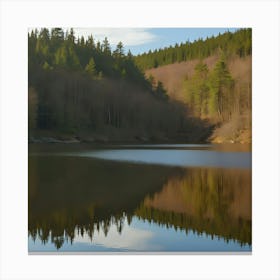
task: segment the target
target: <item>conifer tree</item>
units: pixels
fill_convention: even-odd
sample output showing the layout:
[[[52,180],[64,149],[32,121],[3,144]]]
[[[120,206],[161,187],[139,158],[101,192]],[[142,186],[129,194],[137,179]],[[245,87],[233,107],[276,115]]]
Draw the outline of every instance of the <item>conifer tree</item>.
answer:
[[[69,33],[67,37],[67,40],[74,44],[75,42],[75,37],[73,28],[71,28]]]
[[[54,63],[58,66],[63,67],[67,65],[67,50],[65,46],[63,46],[58,49],[57,50],[55,54],[55,59]]]
[[[114,56],[117,58],[122,58],[124,55],[124,48],[122,42],[119,42],[116,47],[115,51],[114,52]]]
[[[64,40],[64,32],[62,28],[53,28],[51,31],[51,37],[53,40],[62,41]]]
[[[210,94],[209,99],[209,110],[212,114],[217,115],[220,119],[224,120],[224,119],[229,116],[225,116],[225,111],[228,114],[229,109],[232,98],[232,90],[234,82],[227,68],[224,55],[222,55],[220,59],[216,64],[212,73],[211,74],[209,81]]]
[[[106,55],[111,55],[111,50],[109,42],[106,36],[104,40],[103,39],[102,47],[103,53]]]
[[[89,74],[94,76],[95,74],[96,76],[96,72],[95,63],[93,57],[91,57],[88,63],[85,68],[85,71]]]

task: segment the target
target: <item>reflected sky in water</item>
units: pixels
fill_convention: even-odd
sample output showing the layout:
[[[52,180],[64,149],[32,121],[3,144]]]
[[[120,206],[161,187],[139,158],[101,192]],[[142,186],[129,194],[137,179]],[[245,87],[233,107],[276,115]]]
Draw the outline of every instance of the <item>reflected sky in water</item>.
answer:
[[[213,146],[213,144],[127,144],[123,145],[117,145],[120,147],[131,147],[148,148],[208,148]]]
[[[166,149],[162,150],[140,149],[142,150],[126,149],[122,150],[112,150],[90,151],[81,152],[73,154],[69,153],[68,155],[86,157],[91,157],[100,159],[140,163],[153,164],[158,164],[172,166],[179,166],[183,167],[190,166],[205,166],[231,168],[251,168],[251,153],[237,152],[230,152],[191,150],[170,150]]]
[[[135,218],[133,218],[132,222],[129,226],[126,219],[121,235],[115,226],[110,227],[110,229],[106,237],[103,232],[96,233],[92,239],[85,232],[83,236],[76,229],[75,237],[72,244],[70,242],[65,242],[59,251],[64,252],[85,251],[92,252],[96,251],[101,252],[120,252],[124,251],[131,252],[163,252],[224,252],[250,252],[252,247],[247,244],[242,246],[241,248],[238,242],[231,240],[227,241],[219,236],[215,236],[207,235],[206,233],[198,234],[192,231],[186,232],[182,230],[176,230],[172,228],[167,231],[166,227]],[[54,244],[49,240],[43,247],[41,240],[37,237],[35,241],[29,236],[29,251],[36,252],[44,251],[45,252],[50,252],[57,251]]]
[[[251,216],[251,155],[249,151],[236,152],[213,148],[208,145],[181,147],[175,145],[171,149],[164,147],[129,149],[128,148],[88,150],[88,148],[62,152],[54,146],[41,152],[37,147],[35,153],[31,147],[29,151],[28,182],[28,252],[122,252],[126,251],[151,252],[246,252],[252,251]]]

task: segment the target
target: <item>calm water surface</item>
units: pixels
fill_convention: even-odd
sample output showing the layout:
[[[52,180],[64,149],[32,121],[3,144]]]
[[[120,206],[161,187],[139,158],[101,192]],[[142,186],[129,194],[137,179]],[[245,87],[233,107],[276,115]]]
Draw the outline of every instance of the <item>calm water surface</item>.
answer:
[[[252,251],[251,214],[251,152],[249,147],[234,145],[123,145],[97,148],[87,145],[40,145],[29,145],[28,228],[28,244],[29,252],[145,252],[248,252]]]

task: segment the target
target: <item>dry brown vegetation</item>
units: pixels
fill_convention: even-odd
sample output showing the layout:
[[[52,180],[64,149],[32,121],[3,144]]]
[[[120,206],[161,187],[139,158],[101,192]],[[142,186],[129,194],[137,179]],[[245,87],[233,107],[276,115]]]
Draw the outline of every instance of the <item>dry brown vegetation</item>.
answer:
[[[140,217],[160,224],[182,229],[194,229],[198,232],[205,232],[208,234],[217,234],[226,238],[234,238],[242,242],[251,244],[251,174],[250,170],[231,169],[232,170],[216,169],[186,169],[184,174],[171,178],[166,182],[161,191],[146,197],[140,207],[136,210],[136,214]]]
[[[153,197],[146,197],[144,201],[144,206],[155,208],[164,211],[168,211],[180,213],[185,213],[192,216],[202,214],[207,218],[214,219],[215,215],[216,207],[215,203],[210,204],[214,197],[220,193],[226,205],[225,209],[232,218],[237,220],[240,218],[251,220],[251,181],[250,172],[247,170],[233,170],[197,169],[188,169],[185,175],[181,177],[176,177],[171,179],[165,184],[160,192],[154,194]],[[224,183],[220,186],[219,190],[219,184]]]
[[[155,79],[157,81],[161,81],[164,85],[168,92],[169,96],[180,101],[184,102],[184,92],[182,86],[183,81],[187,77],[191,77],[194,73],[194,69],[195,65],[199,62],[199,59],[191,60],[192,61],[171,64],[156,68],[146,70],[145,74],[148,78],[151,74]],[[247,82],[251,80],[252,59],[251,55],[243,58],[236,56],[228,59],[228,67],[231,74],[233,78],[237,81],[243,82]],[[218,55],[206,58],[202,61],[208,66],[209,70],[212,70],[219,58]]]
[[[217,123],[217,128],[209,139],[213,142],[232,142],[251,143],[251,90],[252,68],[252,56],[241,57],[237,56],[232,56],[227,59],[227,64],[230,74],[234,80],[234,95],[241,100],[238,110],[237,111],[239,112],[232,115],[231,119],[223,122]],[[168,94],[171,98],[179,101],[188,106],[184,85],[184,80],[191,78],[194,74],[195,67],[199,62],[198,58],[190,61],[171,64],[160,67],[147,70],[145,73],[147,77],[152,75],[156,81],[161,81],[167,90]],[[211,56],[203,60],[203,61],[211,72],[219,59],[218,55]],[[234,103],[232,106],[236,106]]]
[[[171,64],[156,68],[148,69],[145,73],[148,78],[151,75],[156,79],[154,80],[163,82],[164,86],[167,90],[170,97],[183,102],[185,101],[184,97],[184,93],[183,89],[182,84],[186,77],[191,77],[194,73],[195,65],[200,61],[197,59],[189,61],[178,63]],[[215,64],[218,60],[218,56],[212,56],[203,60],[211,70]]]

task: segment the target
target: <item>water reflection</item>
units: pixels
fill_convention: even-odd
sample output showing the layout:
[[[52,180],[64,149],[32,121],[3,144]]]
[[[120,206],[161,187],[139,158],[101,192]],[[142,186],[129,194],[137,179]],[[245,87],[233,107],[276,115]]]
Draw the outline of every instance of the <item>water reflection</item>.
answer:
[[[240,248],[251,245],[251,171],[247,169],[186,168],[114,162],[89,158],[74,157],[30,156],[29,161],[29,222],[29,233],[30,239],[36,241],[40,240],[42,247],[50,243],[55,245],[56,249],[61,249],[66,243],[74,246],[78,242],[105,244],[108,250],[115,248],[152,251],[157,250],[167,250],[176,251],[178,246],[182,246],[186,236],[196,235],[208,239],[223,239],[225,243],[234,241]],[[148,242],[148,239],[156,239],[160,229],[168,238],[172,238],[173,246],[168,249],[165,244],[166,240],[158,243],[157,248],[154,241]],[[80,246],[80,250],[89,250],[89,247],[84,248]],[[94,250],[103,250],[95,246]],[[153,231],[156,226],[160,227]]]
[[[147,196],[135,212],[136,215],[144,219],[162,224],[167,227],[172,227],[179,228],[186,231],[193,230],[200,234],[204,232],[212,236],[217,235],[222,237],[227,240],[234,239],[243,244],[251,244],[251,179],[249,170],[232,170],[196,168],[197,169],[186,169],[183,175],[176,176],[169,179],[160,192],[157,192],[151,196]]]

